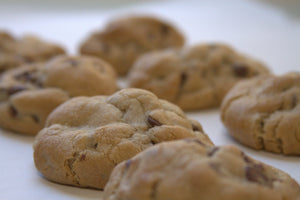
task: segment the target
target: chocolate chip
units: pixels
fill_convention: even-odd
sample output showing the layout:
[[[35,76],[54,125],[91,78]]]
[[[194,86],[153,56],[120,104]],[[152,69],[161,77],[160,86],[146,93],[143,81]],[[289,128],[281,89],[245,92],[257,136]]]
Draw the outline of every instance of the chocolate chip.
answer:
[[[31,115],[31,116],[35,123],[39,123],[40,121],[38,117],[39,116],[33,115]]]
[[[257,183],[261,184],[270,185],[268,186],[272,185],[272,181],[269,179],[267,177],[264,173],[264,169],[263,165],[259,164],[253,164],[246,166],[245,171],[246,174],[245,174],[248,181]]]
[[[244,152],[241,152],[241,154],[243,158],[246,163],[253,163],[251,159],[250,160],[250,156],[249,158]]]
[[[152,127],[157,126],[161,126],[162,124],[158,121],[150,116],[148,116],[147,120],[150,126]]]
[[[262,132],[264,132],[264,128],[265,124],[264,119],[261,119],[260,124],[261,133]]]
[[[183,87],[186,82],[187,78],[187,74],[186,73],[182,73],[180,77],[180,87]]]
[[[18,74],[14,76],[17,80],[26,81],[24,82],[29,82],[39,87],[42,87],[43,86],[42,82],[38,79],[37,78],[34,73],[37,71],[35,70],[31,70],[33,71],[26,71],[22,73]]]
[[[233,71],[236,76],[241,77],[246,77],[248,75],[249,71],[248,67],[243,64],[239,63],[234,63],[233,66]]]
[[[184,139],[184,141],[189,143],[190,142],[196,143],[202,145],[202,146],[205,145],[204,143],[197,139],[193,138],[186,138],[188,139]]]
[[[30,82],[34,84],[42,84],[38,82],[40,81],[38,80],[37,79],[34,75],[34,73],[37,71],[35,70],[33,71],[26,71],[22,73],[15,76],[16,79],[19,80]]]
[[[9,95],[11,95],[27,89],[26,87],[20,85],[18,86],[14,86],[10,88],[7,89],[7,95],[11,96]]]
[[[207,155],[211,157],[212,156],[219,150],[219,147],[213,147],[208,153]]]
[[[85,161],[86,159],[86,154],[81,154],[80,158],[78,159],[81,161]]]
[[[16,117],[18,115],[18,111],[16,110],[14,106],[11,105],[9,108],[10,115],[13,117]]]
[[[132,160],[130,159],[126,161],[125,164],[126,168],[129,168],[132,162]]]
[[[96,149],[98,147],[98,143],[96,143],[96,145],[95,143],[93,147]]]
[[[192,127],[193,131],[200,131],[200,130],[196,125],[192,124]]]
[[[160,29],[162,34],[165,35],[169,34],[170,31],[170,27],[165,24],[162,24]]]
[[[32,76],[30,72],[26,71],[20,74],[15,75],[15,78],[19,80],[22,80],[27,81],[32,79]]]
[[[151,144],[155,145],[157,143],[155,141],[151,140],[150,139]]]
[[[296,95],[293,95],[292,98],[292,103],[291,107],[294,108],[295,108],[295,107],[297,104],[298,99]]]

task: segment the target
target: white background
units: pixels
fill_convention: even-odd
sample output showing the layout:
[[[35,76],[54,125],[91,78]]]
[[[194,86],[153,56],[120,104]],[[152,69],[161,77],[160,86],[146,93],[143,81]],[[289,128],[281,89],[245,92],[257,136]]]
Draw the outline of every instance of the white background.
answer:
[[[35,34],[45,39],[63,44],[71,54],[76,54],[78,45],[87,36],[90,31],[101,28],[108,19],[124,14],[152,14],[160,16],[170,21],[183,31],[188,39],[188,44],[194,44],[198,42],[226,42],[242,53],[247,54],[264,62],[275,74],[281,74],[291,71],[300,71],[300,1],[260,0],[252,1],[240,0],[172,1],[116,1],[75,0],[61,1],[57,0],[49,1],[40,1],[36,0],[26,1],[18,0],[0,1],[0,29],[5,29],[18,36],[28,33]],[[0,130],[0,200],[21,199],[98,199],[102,196],[100,191],[60,185],[47,181],[35,170],[32,155],[32,143],[34,138]],[[256,151],[240,145],[229,137],[219,118],[218,109],[188,113],[188,116],[198,120],[216,145],[231,144],[236,144],[253,157],[287,172],[300,183],[300,157],[288,157],[260,151]]]

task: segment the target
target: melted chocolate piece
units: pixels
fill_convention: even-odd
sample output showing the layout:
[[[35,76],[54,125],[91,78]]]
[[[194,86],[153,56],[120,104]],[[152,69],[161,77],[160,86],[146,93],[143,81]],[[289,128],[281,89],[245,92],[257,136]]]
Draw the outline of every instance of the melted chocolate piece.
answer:
[[[38,117],[39,116],[33,115],[31,115],[31,116],[35,123],[39,123],[40,121]]]
[[[152,140],[150,140],[151,144],[155,145],[157,143]]]
[[[28,89],[25,87],[20,85],[18,86],[14,86],[10,88],[7,89],[7,95],[9,95],[9,96],[19,92]]]
[[[81,161],[85,161],[86,159],[86,154],[83,154],[81,155],[79,160]]]
[[[165,35],[169,34],[170,30],[170,27],[164,24],[162,24],[160,29],[162,34]]]
[[[193,131],[200,131],[200,130],[196,125],[192,124],[192,127]]]
[[[272,180],[268,179],[268,178],[264,173],[264,169],[263,165],[259,164],[250,164],[252,165],[248,165],[245,169],[245,174],[248,181],[257,183],[265,185],[272,186]]]
[[[33,71],[26,71],[20,74],[15,75],[14,77],[18,80],[22,81],[29,82],[39,87],[42,87],[43,85],[41,81],[37,78],[37,76],[36,78],[34,72],[35,74],[36,70],[31,70]]]
[[[26,71],[20,74],[15,75],[15,77],[17,80],[30,81],[33,79],[32,74],[30,72]]]
[[[189,142],[193,142],[199,144],[203,146],[204,144],[204,146],[206,145],[199,140],[194,138],[186,138],[188,139],[184,139],[184,141]]]
[[[207,155],[211,157],[212,156],[219,150],[219,147],[213,147],[208,153]]]
[[[97,149],[98,145],[98,143],[97,143],[92,146],[96,149]]]
[[[186,82],[187,78],[187,74],[186,73],[182,73],[180,77],[180,87],[183,87]]]
[[[9,108],[9,113],[10,111],[11,116],[15,118],[18,114],[18,111],[15,109],[16,108],[11,105]]]
[[[236,76],[241,77],[247,77],[248,73],[249,75],[249,71],[248,67],[240,63],[236,63],[234,64],[233,65],[233,71]]]
[[[148,116],[147,120],[150,126],[152,127],[157,126],[161,126],[162,124],[161,123],[150,116]]]
[[[246,163],[253,163],[251,159],[243,152],[241,154],[243,158]]]

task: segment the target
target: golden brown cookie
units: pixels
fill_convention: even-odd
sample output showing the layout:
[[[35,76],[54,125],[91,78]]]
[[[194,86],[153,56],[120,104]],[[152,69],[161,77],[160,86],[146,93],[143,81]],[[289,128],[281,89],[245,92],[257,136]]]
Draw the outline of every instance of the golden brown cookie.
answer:
[[[33,135],[43,128],[46,119],[49,113],[56,107],[71,97],[84,95],[89,96],[105,94],[106,95],[115,92],[117,88],[116,81],[116,76],[112,67],[107,63],[97,58],[85,56],[78,57],[68,56],[59,56],[46,63],[32,64],[5,71],[0,79],[0,126],[6,129],[25,134]]]
[[[103,200],[184,200],[195,200],[199,199],[204,200],[268,200],[295,200],[300,194],[300,185],[287,174],[279,170],[249,157],[242,152],[237,148],[233,146],[213,147],[204,145],[201,141],[189,139],[162,143],[148,149],[140,153],[131,159],[123,162],[116,166],[104,190]]]
[[[275,76],[271,75],[259,77],[238,83],[235,87],[233,87],[224,99],[221,109],[222,120],[229,133],[239,142],[255,149],[262,149],[268,151],[290,155],[300,155],[300,73],[295,72],[280,76]]]
[[[161,142],[186,138],[197,138],[206,145],[213,145],[208,136],[204,133],[200,124],[196,121],[187,118],[181,109],[174,105],[166,101],[158,99],[155,95],[145,90],[137,89],[123,89],[110,96],[78,97],[70,100],[64,103],[57,108],[49,115],[45,128],[39,132],[34,143],[34,159],[36,167],[47,179],[55,182],[82,187],[87,187],[103,189],[109,177],[111,172],[116,165],[124,160],[128,159],[147,148]]]
[[[46,61],[51,58],[65,53],[64,49],[60,46],[56,44],[50,43],[43,41],[35,36],[26,35],[19,39],[15,38],[7,32],[0,31],[0,73],[6,70],[25,64],[36,62],[42,62]]]
[[[80,47],[81,54],[86,54],[100,57],[106,60],[114,66],[118,74],[122,75],[126,74],[138,56],[146,52],[159,49],[163,49],[173,47],[181,47],[184,43],[184,38],[178,30],[170,24],[160,19],[152,17],[142,16],[133,16],[129,17],[125,17],[114,20],[108,23],[103,31],[96,32],[91,35],[84,41]]]
[[[151,91],[161,98],[173,102],[185,110],[191,110],[202,109],[219,106],[224,96],[233,85],[240,80],[268,73],[268,69],[258,61],[252,59],[239,54],[228,46],[219,44],[201,44],[196,46],[175,50],[168,50],[153,52],[140,57],[135,63],[129,74],[129,86],[146,89]]]

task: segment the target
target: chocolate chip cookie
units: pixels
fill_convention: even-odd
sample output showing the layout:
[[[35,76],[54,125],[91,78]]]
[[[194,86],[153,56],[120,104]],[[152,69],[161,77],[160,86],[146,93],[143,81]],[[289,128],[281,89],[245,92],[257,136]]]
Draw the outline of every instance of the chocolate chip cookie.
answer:
[[[46,42],[42,40],[35,36],[31,36],[27,35],[19,39],[14,37],[10,34],[4,31],[0,31],[0,73],[6,70],[25,64],[36,62],[43,62],[55,56],[60,55],[65,53],[64,49],[60,46],[56,44]]]
[[[146,89],[151,91],[156,94],[159,98],[165,99],[178,105],[185,110],[191,110],[202,109],[219,106],[224,96],[233,85],[240,80],[264,74],[270,72],[264,65],[257,61],[242,55],[236,52],[228,46],[219,44],[203,44],[179,50],[167,50],[148,53],[137,60],[129,73],[129,86]]]
[[[103,200],[164,200],[168,199],[177,200],[194,200],[198,199],[205,200],[264,200],[268,199],[277,200],[295,200],[300,194],[300,185],[287,174],[277,169],[253,159],[246,155],[237,148],[233,146],[213,147],[204,145],[201,141],[190,139],[162,143],[148,149],[140,153],[131,159],[124,161],[115,167],[107,184],[104,190]]]
[[[115,92],[117,88],[116,83],[116,76],[112,67],[107,63],[99,59],[86,56],[77,57],[67,56],[59,56],[46,63],[38,63],[30,64],[6,71],[2,75],[0,79],[0,126],[6,129],[25,134],[33,135],[43,128],[46,119],[49,113],[56,107],[71,97],[84,95],[89,96],[105,94],[106,95]]]
[[[184,43],[184,37],[174,26],[160,19],[152,17],[142,16],[133,16],[129,17],[125,17],[113,20],[107,24],[104,30],[96,32],[91,35],[84,41],[80,47],[81,54],[86,54],[100,57],[106,60],[114,66],[118,74],[122,75],[126,74],[138,56],[146,52],[161,49],[173,47],[181,47]]]
[[[116,165],[124,160],[128,159],[147,148],[161,142],[186,138],[197,138],[203,143],[209,146],[213,145],[208,136],[204,133],[200,124],[196,121],[187,118],[180,108],[164,100],[160,100],[153,94],[145,90],[131,88],[121,90],[110,96],[78,97],[72,99],[62,104],[49,115],[45,128],[39,132],[34,143],[34,159],[36,167],[47,179],[55,182],[82,187],[87,187],[103,189],[109,177],[111,172]]]
[[[289,155],[300,155],[300,73],[295,72],[280,76],[270,75],[256,78],[238,83],[235,87],[233,87],[224,99],[221,109],[222,120],[228,131],[235,139],[243,144],[256,149],[262,149],[267,151]]]

